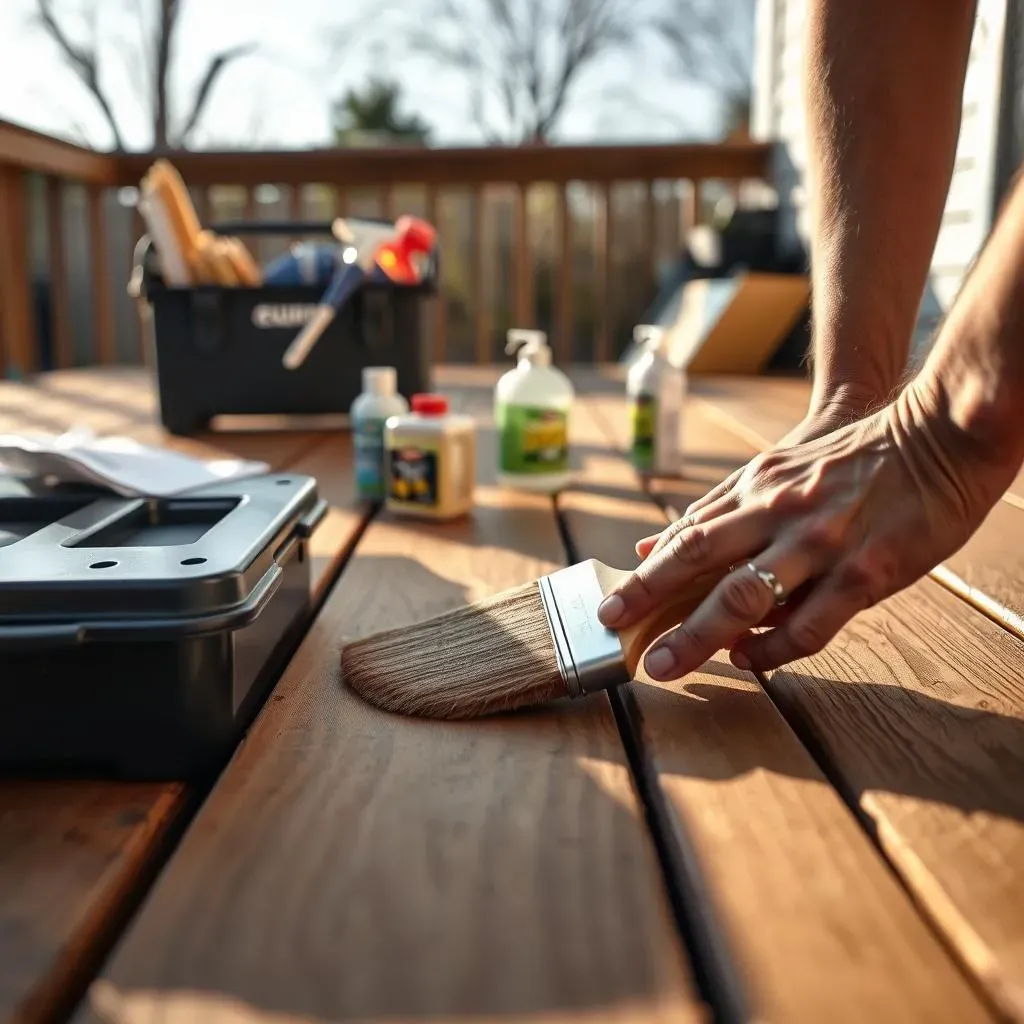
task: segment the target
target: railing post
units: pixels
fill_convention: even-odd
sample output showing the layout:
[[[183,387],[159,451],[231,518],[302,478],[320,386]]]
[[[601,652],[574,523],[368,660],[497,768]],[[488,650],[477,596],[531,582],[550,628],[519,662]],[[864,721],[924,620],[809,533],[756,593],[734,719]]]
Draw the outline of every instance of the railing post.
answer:
[[[528,198],[530,193],[526,184],[516,187],[515,198],[514,260],[515,270],[515,300],[514,307],[517,326],[532,328],[534,318],[532,276],[533,263],[530,259],[529,219]]]
[[[344,217],[348,215],[350,203],[348,188],[344,184],[338,183],[335,189],[335,217]]]
[[[64,232],[63,184],[60,178],[48,177],[46,181],[46,193],[51,321],[51,328],[53,343],[53,361],[56,368],[63,369],[73,365],[73,357],[70,324],[67,273]]]
[[[476,363],[489,363],[492,359],[488,311],[486,306],[485,269],[486,254],[484,243],[484,218],[485,214],[484,189],[482,185],[478,185],[473,191],[472,198],[469,265],[470,269],[470,306],[474,326]]]
[[[643,206],[642,245],[646,248],[648,259],[648,268],[650,276],[648,290],[652,296],[656,293],[658,281],[659,257],[657,231],[657,212],[655,186],[656,181],[648,181],[646,185]]]
[[[556,358],[564,364],[572,362],[574,353],[574,313],[573,309],[574,269],[574,251],[572,213],[568,198],[569,183],[556,186],[556,206],[558,249],[558,272],[555,278],[557,329],[554,341]]]
[[[445,263],[443,250],[440,255],[440,272],[441,276],[437,283],[434,356],[436,362],[443,362],[446,356],[447,344],[447,301],[443,286],[443,276]],[[440,229],[440,206],[438,188],[434,185],[428,185],[426,196],[426,217],[431,224]]]
[[[17,376],[37,370],[39,366],[38,337],[34,327],[30,298],[28,235],[27,183],[25,173],[17,168],[0,168],[0,375]]]
[[[595,363],[606,363],[610,356],[611,311],[612,305],[610,292],[612,283],[610,269],[611,260],[612,230],[611,184],[603,183],[595,187],[595,300],[597,316],[594,358]]]
[[[102,186],[90,185],[87,192],[89,221],[94,340],[94,354],[102,366],[116,362],[116,344],[110,298],[109,281],[109,248],[107,242],[106,219],[104,213],[104,190]]]

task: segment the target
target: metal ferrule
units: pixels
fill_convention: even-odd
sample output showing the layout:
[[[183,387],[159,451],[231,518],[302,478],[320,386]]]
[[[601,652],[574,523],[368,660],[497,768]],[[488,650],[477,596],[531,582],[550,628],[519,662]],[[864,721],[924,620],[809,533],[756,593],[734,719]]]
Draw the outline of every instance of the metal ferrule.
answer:
[[[618,636],[599,622],[596,611],[604,596],[592,563],[584,562],[540,578],[539,588],[553,639],[558,665],[569,695],[574,698],[629,681],[623,653]]]

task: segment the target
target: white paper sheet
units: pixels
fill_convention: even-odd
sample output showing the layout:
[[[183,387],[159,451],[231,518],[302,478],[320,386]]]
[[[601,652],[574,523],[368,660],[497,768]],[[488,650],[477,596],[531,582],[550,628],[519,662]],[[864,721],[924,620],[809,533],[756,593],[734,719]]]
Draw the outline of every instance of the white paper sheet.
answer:
[[[54,483],[83,483],[104,487],[124,496],[168,496],[210,483],[262,474],[269,471],[268,463],[236,459],[203,461],[166,449],[143,445],[129,438],[117,437],[97,437],[87,430],[76,430],[60,435],[32,434],[0,435],[0,469],[16,477]]]

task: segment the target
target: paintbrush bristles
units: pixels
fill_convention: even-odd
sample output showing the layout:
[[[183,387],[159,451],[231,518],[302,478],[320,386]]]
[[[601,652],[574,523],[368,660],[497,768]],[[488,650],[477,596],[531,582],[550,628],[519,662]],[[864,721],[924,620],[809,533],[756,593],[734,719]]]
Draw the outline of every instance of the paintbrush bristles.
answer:
[[[554,645],[537,582],[532,583],[418,624],[377,634],[346,646],[342,653],[342,674],[346,683],[369,702],[388,711],[431,718],[468,718],[550,701],[568,695],[556,661]]]

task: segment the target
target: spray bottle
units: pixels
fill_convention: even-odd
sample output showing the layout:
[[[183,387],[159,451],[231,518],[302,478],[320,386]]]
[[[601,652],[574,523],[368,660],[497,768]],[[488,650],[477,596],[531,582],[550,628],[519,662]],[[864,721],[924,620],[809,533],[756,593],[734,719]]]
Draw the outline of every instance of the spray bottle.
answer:
[[[517,367],[502,376],[495,389],[495,415],[499,436],[499,484],[513,488],[552,493],[565,487],[571,480],[568,449],[568,416],[574,397],[574,389],[566,375],[551,365],[551,353],[544,331],[513,329],[508,332],[506,352],[517,356]]]
[[[632,430],[631,459],[637,471],[676,476],[682,470],[681,422],[683,401],[686,389],[686,374],[668,360],[666,338],[663,328],[650,325],[639,325],[634,332],[634,339],[642,348],[642,353],[629,370],[627,378],[627,394],[629,398]]]

